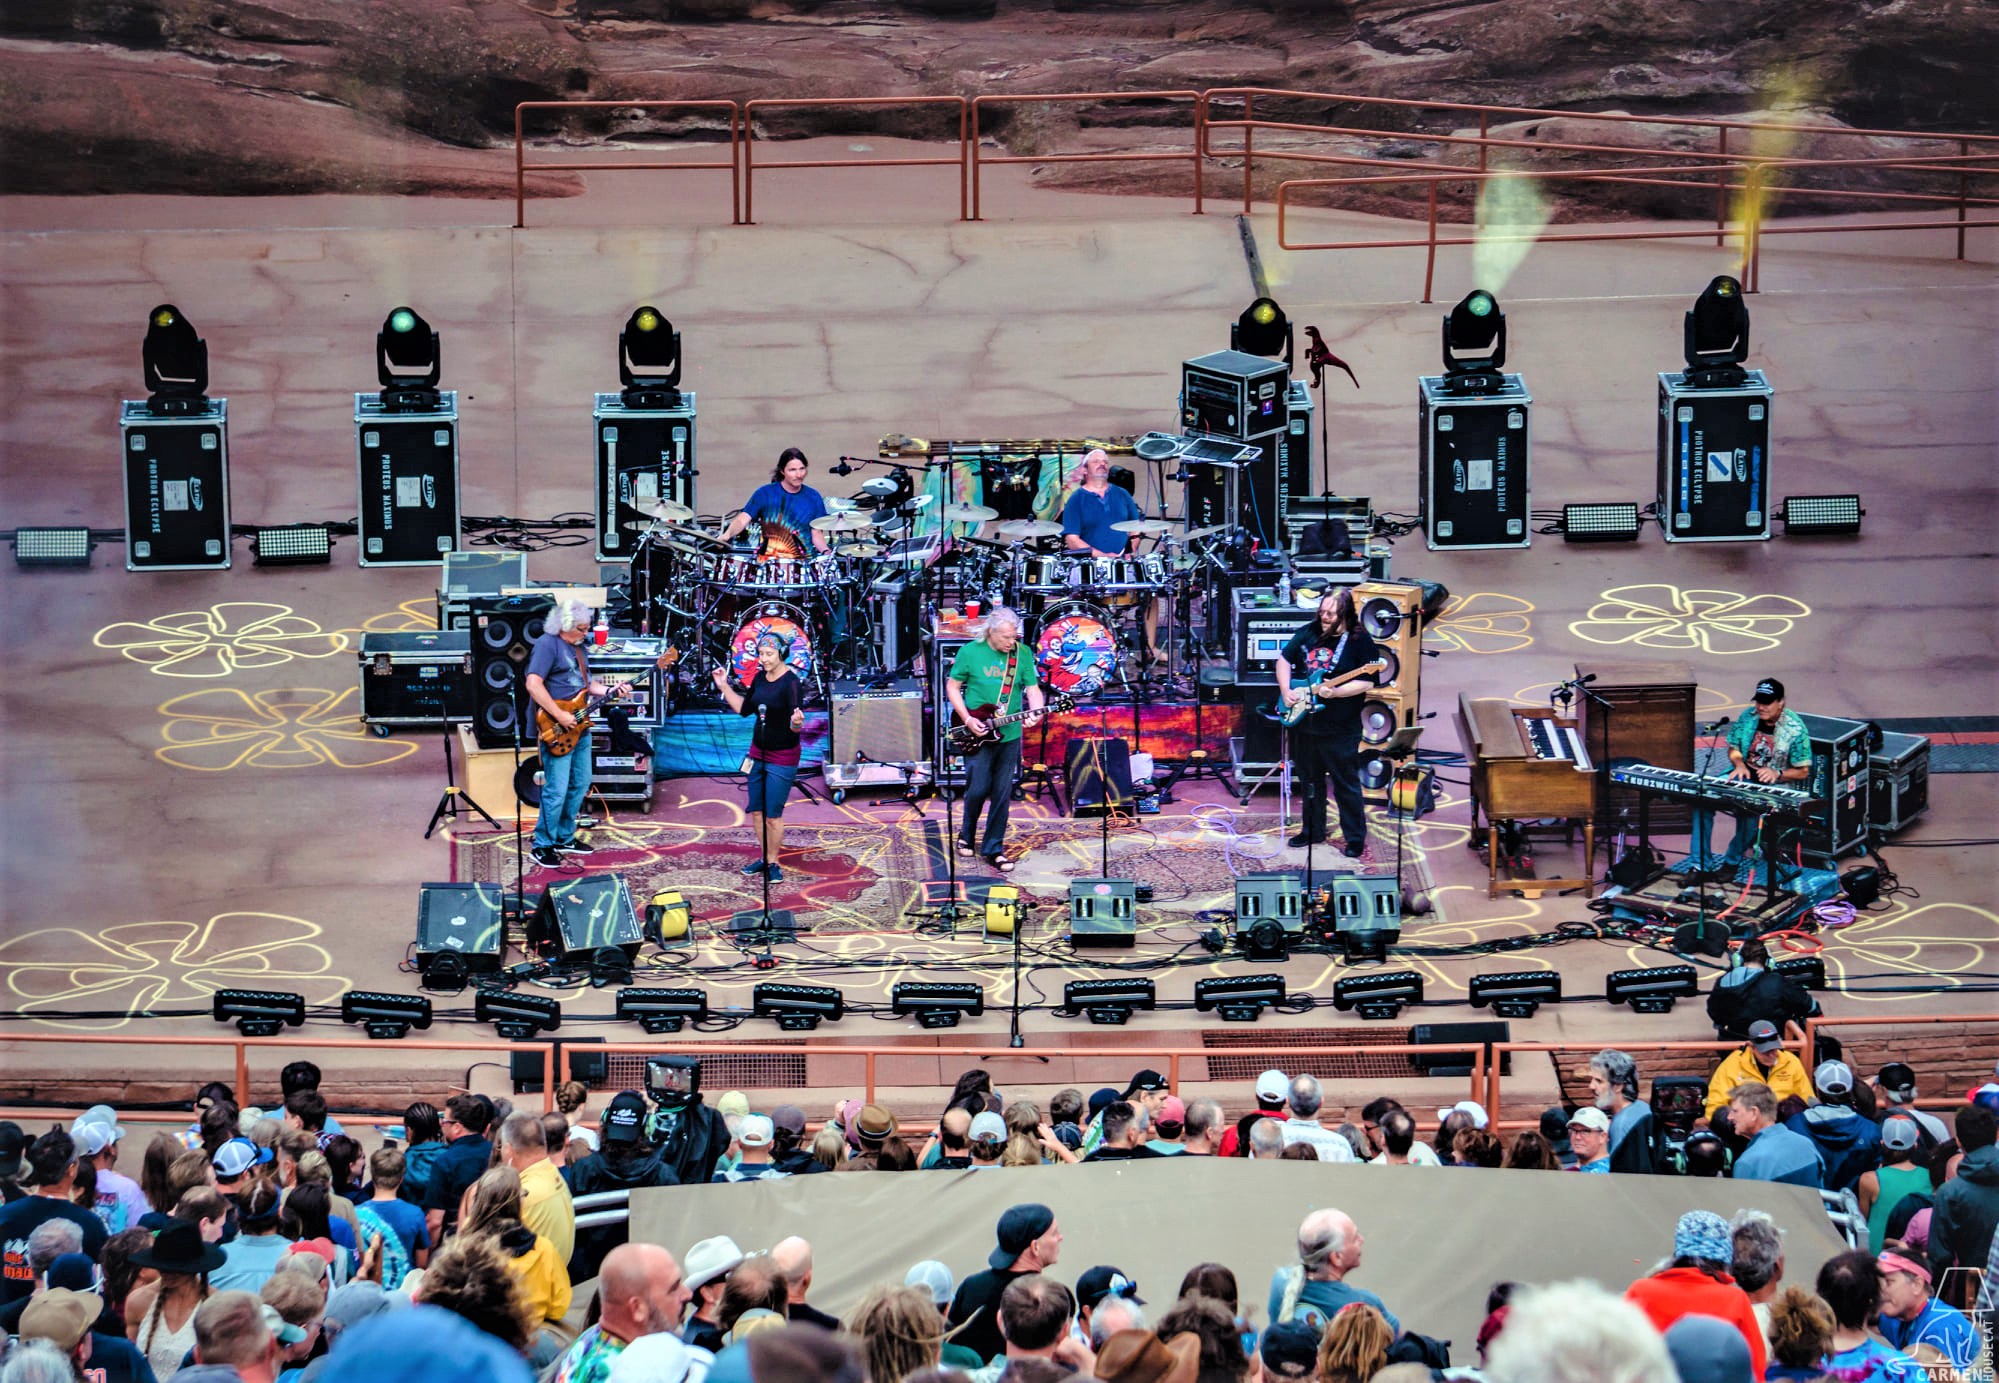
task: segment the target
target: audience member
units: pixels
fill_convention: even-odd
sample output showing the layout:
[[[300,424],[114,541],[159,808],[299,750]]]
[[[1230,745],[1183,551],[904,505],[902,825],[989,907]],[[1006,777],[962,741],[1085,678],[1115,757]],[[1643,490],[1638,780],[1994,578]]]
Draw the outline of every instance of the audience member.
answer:
[[[155,1280],[156,1271],[130,1262],[133,1253],[152,1247],[154,1236],[151,1231],[139,1228],[125,1231],[108,1239],[99,1261],[100,1292],[103,1302],[103,1313],[96,1328],[106,1333],[122,1336],[126,1334],[126,1304],[132,1292],[141,1282]]]
[[[1136,1282],[1116,1266],[1097,1264],[1078,1277],[1075,1290],[1078,1331],[1091,1339],[1093,1347],[1111,1334],[1123,1329],[1144,1329],[1146,1322],[1136,1308],[1143,1305],[1143,1299],[1137,1296]],[[1119,1322],[1099,1329],[1098,1314],[1106,1306],[1114,1308],[1120,1303],[1130,1304],[1134,1309],[1130,1316],[1119,1316]]]
[[[1300,1142],[1283,1147],[1279,1155],[1280,1160],[1307,1161],[1317,1162],[1319,1159],[1316,1147],[1310,1143]]]
[[[747,1325],[752,1329],[774,1328],[783,1324],[783,1315],[788,1299],[788,1288],[783,1275],[773,1258],[766,1253],[747,1257],[731,1271],[724,1285],[719,1307],[718,1323],[723,1333],[736,1343],[745,1338]]]
[[[966,1277],[958,1288],[947,1318],[955,1340],[988,1361],[1001,1355],[1005,1345],[997,1319],[999,1301],[1008,1286],[1017,1279],[1044,1272],[1058,1260],[1062,1236],[1053,1211],[1037,1202],[1012,1206],[1000,1216],[996,1229],[996,1246],[988,1256],[988,1268]]]
[[[1283,1126],[1276,1118],[1258,1118],[1250,1127],[1247,1142],[1247,1156],[1253,1159],[1268,1160],[1280,1159],[1284,1151]]]
[[[970,1375],[974,1383],[997,1383],[1001,1378],[1020,1379],[1023,1374],[1013,1366],[1022,1359],[1045,1359],[1086,1372],[1094,1366],[1094,1356],[1088,1345],[1069,1330],[1075,1314],[1075,1300],[1067,1287],[1042,1273],[1024,1274],[1006,1286],[996,1306],[997,1323],[1003,1344],[1000,1356]]]
[[[1778,1291],[1784,1272],[1782,1232],[1768,1213],[1744,1208],[1730,1220],[1733,1255],[1730,1273],[1749,1299],[1767,1345],[1771,1340],[1768,1305]]]
[[[1928,1171],[1917,1162],[1921,1133],[1920,1126],[1904,1112],[1885,1119],[1881,1125],[1882,1166],[1863,1172],[1855,1187],[1860,1210],[1868,1219],[1869,1251],[1879,1254],[1886,1238],[1889,1218],[1905,1196],[1926,1193],[1930,1190]]]
[[[404,1110],[405,1168],[403,1185],[399,1193],[401,1198],[421,1209],[427,1192],[431,1169],[436,1159],[446,1148],[439,1111],[429,1102],[416,1101]]]
[[[725,1330],[720,1324],[722,1300],[729,1274],[745,1259],[742,1250],[728,1236],[718,1236],[697,1242],[686,1255],[685,1282],[692,1296],[693,1311],[681,1334],[686,1343],[714,1352],[725,1346]]]
[[[1919,1133],[1919,1148],[1932,1148],[1950,1138],[1951,1133],[1942,1120],[1933,1114],[1915,1107],[1918,1092],[1915,1072],[1906,1064],[1898,1061],[1884,1065],[1872,1085],[1882,1122],[1896,1115],[1907,1117],[1917,1125]]]
[[[1371,1160],[1371,1165],[1437,1165],[1437,1160],[1433,1150],[1418,1142],[1415,1120],[1399,1105],[1381,1112],[1377,1126],[1383,1151]],[[1428,1156],[1422,1159],[1417,1156],[1419,1150]]]
[[[1883,1338],[1897,1349],[1913,1355],[1919,1345],[1934,1349],[1959,1372],[1970,1370],[1980,1349],[1977,1333],[1968,1316],[1932,1296],[1930,1271],[1923,1263],[1892,1250],[1877,1257],[1881,1286],[1878,1327]]]
[[[1689,1314],[1674,1322],[1664,1333],[1665,1342],[1681,1383],[1758,1383],[1762,1376],[1756,1370],[1744,1337],[1726,1322],[1703,1314]]]
[[[1302,1320],[1273,1324],[1260,1336],[1255,1353],[1260,1365],[1259,1383],[1304,1383],[1317,1377],[1320,1335]]]
[[[222,1266],[212,1271],[212,1285],[217,1289],[256,1292],[275,1269],[280,1259],[290,1249],[290,1242],[278,1233],[282,1207],[276,1186],[269,1180],[258,1178],[236,1197],[239,1236],[222,1247]]]
[[[794,1104],[783,1104],[776,1107],[770,1114],[773,1130],[771,1161],[776,1170],[788,1175],[810,1174],[824,1170],[814,1158],[809,1147],[803,1145],[807,1122],[803,1109]]]
[[[111,1236],[137,1226],[150,1207],[138,1182],[116,1170],[120,1142],[126,1130],[118,1124],[110,1107],[96,1104],[72,1122],[71,1134],[77,1145],[80,1178],[87,1169],[92,1185],[90,1205]]]
[[[424,1267],[432,1245],[424,1212],[400,1198],[400,1190],[405,1177],[406,1153],[396,1147],[383,1147],[369,1157],[372,1198],[356,1207],[366,1251],[380,1240],[379,1284],[390,1292],[398,1288],[409,1269]]]
[[[185,1150],[174,1134],[163,1132],[154,1135],[143,1154],[139,1182],[153,1214],[170,1218],[172,1208],[178,1198],[168,1187],[169,1169],[173,1160]],[[8,1197],[10,1205],[16,1197]]]
[[[1224,1135],[1228,1131],[1222,1106],[1214,1099],[1202,1097],[1186,1103],[1181,1148],[1182,1154],[1192,1156],[1218,1156]]]
[[[71,1284],[50,1281],[49,1274],[52,1267],[59,1259],[74,1256],[87,1264],[92,1261],[82,1253],[82,1227],[74,1221],[63,1219],[50,1219],[37,1226],[27,1237],[23,1262],[10,1254],[7,1266],[30,1283],[31,1295],[20,1297],[0,1305],[0,1331],[17,1331],[24,1309],[34,1297],[51,1287]]]
[[[322,1074],[317,1065],[307,1060],[299,1060],[287,1064],[280,1073],[281,1096],[287,1105],[292,1094],[307,1091],[319,1093],[322,1082]],[[324,1131],[331,1135],[338,1135],[345,1132],[338,1120],[329,1114],[324,1118]]]
[[[939,1367],[946,1325],[931,1293],[920,1286],[878,1286],[866,1294],[845,1319],[844,1328],[856,1340],[863,1355],[869,1383],[902,1383],[918,1372]],[[946,1114],[968,1112],[959,1107]]]
[[[1181,1141],[1184,1135],[1186,1112],[1184,1103],[1178,1096],[1168,1095],[1163,1100],[1153,1124],[1152,1135],[1144,1145],[1159,1155],[1180,1155],[1184,1151]]]
[[[771,1256],[786,1285],[786,1299],[784,1313],[791,1322],[815,1325],[828,1330],[837,1330],[840,1325],[839,1319],[808,1305],[807,1299],[813,1278],[813,1253],[811,1244],[802,1237],[792,1236],[778,1242],[771,1250]]]
[[[1526,1289],[1509,1301],[1504,1328],[1493,1338],[1484,1374],[1490,1383],[1679,1383],[1664,1340],[1643,1311],[1591,1282],[1577,1281]]]
[[[82,1251],[97,1259],[109,1235],[98,1215],[73,1203],[72,1197],[79,1169],[73,1139],[60,1129],[52,1129],[34,1140],[27,1153],[20,1180],[29,1193],[0,1207],[0,1244],[6,1251],[5,1271],[0,1273],[0,1305],[26,1297],[32,1290],[32,1277],[23,1270],[27,1240],[37,1227],[58,1217],[76,1224],[82,1232]]]
[[[1939,1278],[1951,1267],[1982,1268],[1991,1250],[1999,1214],[1999,1129],[1992,1112],[1978,1105],[1966,1105],[1955,1114],[1956,1140],[1965,1151],[1956,1173],[1937,1190],[1930,1226],[1928,1255],[1930,1269]]]
[[[447,1310],[526,1358],[537,1339],[537,1325],[526,1303],[521,1279],[498,1241],[491,1234],[459,1234],[437,1252],[411,1295],[413,1301]]]
[[[1574,1170],[1581,1173],[1606,1174],[1612,1170],[1609,1152],[1610,1118],[1598,1107],[1592,1105],[1577,1109],[1568,1121],[1569,1139],[1577,1162]]]
[[[1746,1081],[1731,1088],[1727,1109],[1728,1125],[1734,1135],[1746,1143],[1735,1159],[1733,1173],[1735,1179],[1779,1182],[1818,1188],[1823,1184],[1823,1164],[1818,1144],[1792,1127],[1777,1122],[1778,1099],[1772,1088],[1759,1081]]]
[[[484,1236],[492,1239],[521,1285],[520,1302],[530,1329],[544,1333],[539,1353],[548,1356],[530,1361],[546,1365],[557,1352],[547,1334],[550,1327],[559,1326],[569,1308],[572,1295],[571,1279],[557,1246],[523,1222],[524,1203],[521,1176],[509,1166],[500,1166],[487,1171],[475,1182],[468,1197],[460,1233],[464,1237]],[[428,1274],[425,1280],[426,1299],[431,1299]]]
[[[1682,1215],[1675,1229],[1672,1259],[1667,1267],[1630,1285],[1625,1296],[1643,1309],[1657,1330],[1664,1331],[1683,1316],[1698,1314],[1714,1317],[1737,1328],[1748,1346],[1757,1376],[1761,1376],[1767,1359],[1762,1330],[1746,1293],[1729,1274],[1733,1263],[1733,1234],[1727,1222],[1713,1212],[1696,1210]]]
[[[259,1291],[259,1298],[278,1313],[284,1325],[279,1329],[280,1349],[279,1360],[281,1372],[304,1364],[316,1349],[328,1299],[321,1286],[300,1274],[287,1271],[274,1274]]]
[[[1155,1158],[1160,1155],[1145,1144],[1145,1132],[1149,1115],[1147,1106],[1143,1103],[1118,1100],[1105,1107],[1099,1116],[1098,1127],[1101,1132],[1101,1142],[1083,1158],[1084,1163]]]
[[[1361,1302],[1380,1311],[1393,1329],[1400,1331],[1399,1323],[1378,1296],[1345,1280],[1360,1266],[1365,1238],[1350,1216],[1334,1208],[1311,1212],[1300,1224],[1297,1237],[1298,1263],[1278,1268],[1272,1275],[1268,1303],[1268,1319],[1273,1323],[1302,1319],[1322,1333],[1333,1316],[1348,1303]]]
[[[448,1229],[455,1228],[463,1195],[487,1169],[494,1149],[485,1135],[490,1125],[490,1110],[485,1102],[471,1095],[457,1095],[449,1099],[440,1125],[448,1140],[445,1148],[436,1155],[429,1166],[424,1202],[429,1236],[432,1244],[441,1244]]]
[[[226,1236],[232,1205],[216,1188],[202,1187],[190,1191],[183,1196],[174,1211],[174,1218],[190,1221],[197,1225],[205,1243],[221,1244]]]
[[[1863,1172],[1877,1163],[1880,1128],[1853,1106],[1855,1085],[1852,1071],[1843,1061],[1831,1060],[1820,1063],[1812,1075],[1817,1099],[1800,1112],[1783,1120],[1786,1127],[1812,1140],[1823,1168],[1823,1186],[1833,1190],[1851,1190]]]
[[[1834,1324],[1833,1339],[1821,1366],[1836,1378],[1862,1380],[1868,1383],[1921,1383],[1925,1376],[1915,1363],[1870,1332],[1869,1325],[1877,1316],[1881,1302],[1881,1275],[1874,1255],[1856,1249],[1834,1256],[1822,1264],[1816,1282],[1817,1295],[1831,1308]]]
[[[1269,1069],[1260,1074],[1254,1086],[1254,1108],[1239,1118],[1223,1136],[1219,1156],[1252,1157],[1250,1134],[1254,1125],[1261,1120],[1274,1119],[1285,1112],[1289,1091],[1289,1079],[1281,1070]]]
[[[170,1220],[151,1247],[131,1254],[132,1265],[157,1272],[156,1280],[134,1287],[126,1304],[127,1335],[161,1379],[172,1375],[196,1340],[198,1311],[219,1289],[215,1274],[223,1262],[223,1251],[202,1241],[198,1227],[187,1221]]]
[[[1243,1383],[1248,1370],[1249,1359],[1242,1349],[1235,1319],[1220,1303],[1202,1296],[1189,1296],[1177,1301],[1162,1314],[1155,1331],[1164,1340],[1174,1340],[1191,1333],[1198,1342],[1196,1383]]]
[[[529,1383],[530,1372],[517,1351],[467,1321],[436,1306],[419,1306],[414,1309],[383,1312],[359,1323],[344,1335],[342,1350],[328,1358],[328,1368],[316,1383],[381,1383],[385,1376],[400,1379],[476,1379],[480,1383]]]
[[[341,1284],[351,1279],[359,1261],[358,1236],[352,1228],[332,1215],[332,1195],[323,1184],[313,1181],[299,1185],[285,1198],[279,1215],[279,1233],[297,1245],[309,1245],[324,1256],[331,1267],[334,1284]]]
[[[672,1253],[657,1245],[626,1243],[613,1248],[603,1259],[598,1279],[597,1301],[600,1315],[561,1356],[551,1377],[551,1383],[605,1383],[613,1364],[639,1340],[659,1334],[674,1340],[691,1293]]]
[[[574,1197],[680,1184],[676,1170],[663,1151],[642,1136],[647,1103],[639,1092],[627,1090],[612,1098],[601,1124],[602,1149],[570,1165],[569,1186]],[[595,1276],[605,1254],[628,1239],[628,1226],[623,1222],[578,1229],[569,1265],[573,1281],[581,1282]]]
[[[1319,1348],[1318,1377],[1321,1383],[1369,1383],[1387,1363],[1387,1350],[1397,1334],[1378,1310],[1361,1303],[1352,1303],[1342,1308],[1327,1326]]]
[[[1758,1020],[1748,1026],[1746,1045],[1726,1055],[1710,1076],[1703,1115],[1718,1128],[1725,1129],[1726,1124],[1716,1124],[1717,1117],[1726,1110],[1734,1090],[1745,1082],[1761,1082],[1773,1091],[1778,1100],[1791,1095],[1808,1100],[1812,1090],[1810,1079],[1799,1057],[1784,1048],[1780,1030],[1768,1021]]]
[[[274,1383],[279,1368],[280,1340],[272,1322],[278,1318],[254,1293],[233,1290],[220,1292],[206,1300],[193,1315],[192,1330],[194,1364],[173,1374],[176,1383]],[[168,1376],[155,1368],[161,1379]]]
[[[1658,1169],[1654,1144],[1656,1133],[1651,1107],[1641,1098],[1636,1062],[1627,1054],[1615,1049],[1605,1049],[1590,1060],[1589,1078],[1594,1104],[1610,1117],[1608,1145],[1609,1171],[1616,1173],[1653,1173]]]
[[[1771,1360],[1764,1375],[1768,1383],[1813,1383],[1825,1377],[1822,1361],[1831,1349],[1836,1325],[1830,1307],[1816,1295],[1795,1285],[1784,1288],[1769,1302],[1768,1333]]]
[[[30,1299],[17,1326],[22,1341],[43,1340],[62,1353],[81,1377],[92,1383],[148,1383],[156,1377],[142,1355],[126,1339],[101,1332],[97,1325],[101,1302],[88,1288],[52,1287]]]
[[[1307,1074],[1299,1074],[1289,1084],[1287,1098],[1290,1115],[1281,1127],[1285,1146],[1303,1142],[1315,1147],[1319,1161],[1352,1163],[1355,1159],[1351,1147],[1335,1130],[1327,1128],[1320,1118],[1323,1102],[1323,1090],[1317,1078]]]
[[[1489,1130],[1474,1128],[1461,1132],[1454,1141],[1453,1148],[1454,1161],[1457,1166],[1496,1169],[1504,1164],[1504,1150],[1499,1141]]]
[[[1110,1335],[1097,1350],[1094,1377],[1104,1383],[1197,1383],[1200,1339],[1191,1333],[1182,1333],[1169,1342],[1148,1330],[1132,1329]]]
[[[1569,1113],[1557,1105],[1543,1111],[1539,1120],[1539,1131],[1554,1153],[1558,1166],[1563,1170],[1573,1170],[1579,1165],[1569,1140]]]
[[[1553,1150],[1538,1130],[1523,1130],[1515,1136],[1507,1151],[1503,1165],[1508,1168],[1551,1171],[1560,1169]]]

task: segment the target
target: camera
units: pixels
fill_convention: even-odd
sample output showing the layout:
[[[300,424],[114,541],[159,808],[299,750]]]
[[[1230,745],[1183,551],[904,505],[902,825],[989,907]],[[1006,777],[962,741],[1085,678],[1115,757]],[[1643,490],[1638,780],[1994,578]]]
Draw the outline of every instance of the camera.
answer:
[[[647,1058],[645,1069],[645,1087],[647,1095],[657,1104],[684,1103],[699,1094],[700,1061],[696,1058],[681,1056],[656,1056]]]

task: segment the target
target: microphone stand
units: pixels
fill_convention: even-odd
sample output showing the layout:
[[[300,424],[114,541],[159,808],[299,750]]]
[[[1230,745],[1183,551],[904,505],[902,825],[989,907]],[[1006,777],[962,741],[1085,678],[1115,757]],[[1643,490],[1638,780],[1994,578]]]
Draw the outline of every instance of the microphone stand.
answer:
[[[1697,911],[1695,941],[1697,948],[1704,943],[1708,920],[1707,907],[1708,862],[1705,851],[1696,868]],[[1714,757],[1710,754],[1702,758],[1697,779],[1697,791],[1701,800],[1701,806],[1697,810],[1708,812],[1710,847],[1712,843],[1712,831],[1716,823],[1714,807],[1709,804],[1706,789]],[[1717,720],[1704,729],[1711,735],[1727,724],[1726,720]]]
[[[769,813],[759,813],[759,853],[762,866],[760,871],[762,902],[761,910],[755,913],[739,912],[733,915],[729,924],[729,932],[750,946],[762,942],[764,954],[754,962],[761,969],[775,964],[774,944],[777,939],[794,939],[799,929],[790,910],[772,912],[770,886]],[[767,707],[759,703],[754,745],[761,748]]]
[[[1022,931],[1026,923],[1026,910],[1017,896],[1015,900],[1011,963],[1012,973],[1012,984],[1009,1023],[1009,1048],[1020,1048],[1025,1045],[1020,1029]]]

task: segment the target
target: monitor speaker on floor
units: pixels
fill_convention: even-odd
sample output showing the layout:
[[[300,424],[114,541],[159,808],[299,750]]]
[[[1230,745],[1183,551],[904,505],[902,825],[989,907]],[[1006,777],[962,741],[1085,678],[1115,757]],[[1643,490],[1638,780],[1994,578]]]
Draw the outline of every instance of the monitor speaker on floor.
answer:
[[[1107,811],[1131,812],[1133,794],[1129,744],[1122,739],[1092,738],[1068,740],[1065,758],[1065,779],[1072,816],[1099,815]]]

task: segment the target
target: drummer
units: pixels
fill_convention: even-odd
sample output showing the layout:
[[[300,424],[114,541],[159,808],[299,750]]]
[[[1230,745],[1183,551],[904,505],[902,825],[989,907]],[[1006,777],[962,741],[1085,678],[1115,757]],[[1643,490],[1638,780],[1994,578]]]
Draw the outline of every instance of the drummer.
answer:
[[[802,556],[807,538],[818,551],[831,551],[827,535],[812,529],[812,521],[829,513],[824,496],[804,482],[810,464],[801,449],[791,446],[783,451],[769,481],[755,490],[741,510],[731,517],[719,536],[725,541],[732,540],[754,520],[768,529],[774,525],[788,531],[798,539]]]
[[[1071,553],[1099,558],[1112,558],[1124,555],[1132,537],[1116,529],[1115,525],[1144,518],[1132,494],[1110,483],[1110,456],[1100,448],[1092,450],[1083,457],[1081,486],[1069,497],[1062,514],[1065,546]],[[1144,603],[1141,622],[1148,660],[1165,661],[1166,655],[1157,648],[1158,601],[1149,599]]]

